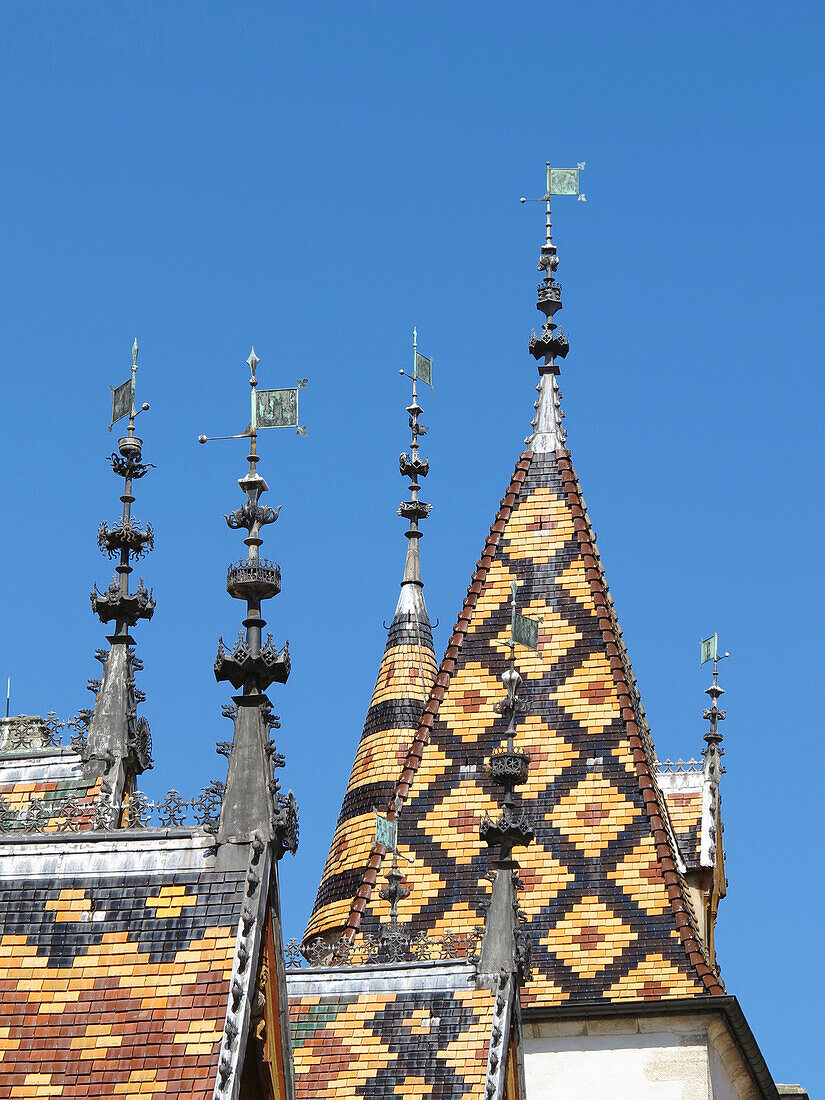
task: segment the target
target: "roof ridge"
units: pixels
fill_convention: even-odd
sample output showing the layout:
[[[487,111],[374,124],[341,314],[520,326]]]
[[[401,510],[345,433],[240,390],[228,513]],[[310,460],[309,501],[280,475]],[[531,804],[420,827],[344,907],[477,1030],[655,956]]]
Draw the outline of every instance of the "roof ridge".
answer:
[[[707,991],[715,995],[723,995],[725,990],[717,971],[710,964],[699,934],[695,915],[678,868],[678,855],[675,849],[670,819],[655,777],[655,755],[648,725],[610,594],[576,472],[568,448],[558,448],[556,452],[559,468],[588,580],[599,619],[599,626],[609,659],[614,682],[618,692],[622,719],[633,755],[646,813],[652,830],[656,853],[677,928],[690,963]]]
[[[401,773],[395,787],[395,795],[405,801],[422,758],[422,750],[429,741],[430,731],[451,678],[474,609],[499,542],[533,458],[533,450],[527,450],[520,455],[509,484],[492,524],[481,556],[471,577],[471,581],[455,626],[442,659],[414,738],[410,745]],[[362,916],[370,899],[381,868],[385,849],[382,845],[374,844],[351,905],[343,936],[351,941],[359,930]]]

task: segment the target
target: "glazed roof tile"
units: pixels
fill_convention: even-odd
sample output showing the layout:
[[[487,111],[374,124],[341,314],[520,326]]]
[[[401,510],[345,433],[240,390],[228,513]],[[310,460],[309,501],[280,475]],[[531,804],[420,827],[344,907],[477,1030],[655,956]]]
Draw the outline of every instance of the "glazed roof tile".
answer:
[[[484,1095],[490,1042],[496,999],[490,989],[392,990],[380,990],[340,993],[306,994],[289,998],[297,1100],[336,1096],[377,1099],[439,1096],[440,1100],[480,1100]],[[404,975],[399,973],[394,980],[403,987]]]
[[[172,840],[147,836],[118,840],[110,838],[15,841],[4,845],[0,867],[0,986],[4,1022],[0,1030],[0,1096],[65,1096],[170,1095],[211,1097],[216,1080],[239,938],[239,921],[247,890],[247,870],[217,870],[209,838],[180,836]],[[45,1048],[56,1053],[44,1060]]]
[[[393,796],[399,768],[405,757],[408,745],[418,726],[424,704],[432,686],[437,671],[430,626],[424,610],[422,617],[397,613],[390,627],[375,686],[313,910],[305,934],[305,940],[320,934],[337,934],[344,928],[352,898],[371,853],[375,836],[375,808],[385,812]]]
[[[520,796],[537,832],[536,841],[521,854],[522,904],[532,938],[534,977],[522,996],[525,1004],[547,1005],[576,1000],[618,1000],[689,996],[724,992],[702,946],[678,868],[679,862],[655,774],[655,754],[577,480],[566,448],[553,452],[522,455],[492,527],[423,716],[399,775],[395,791],[409,802],[402,816],[400,844],[416,861],[407,874],[413,894],[399,906],[400,917],[416,931],[443,933],[483,922],[489,858],[478,837],[478,823],[485,809],[495,814],[495,800],[483,766],[492,749],[500,743],[505,725],[492,706],[503,693],[499,679],[506,666],[510,581],[519,582],[519,605],[525,614],[543,617],[538,652],[519,650],[518,665],[530,713],[519,725],[518,745],[531,756],[530,777]],[[374,931],[375,918],[368,906],[384,853],[375,847],[350,906],[348,932]]]

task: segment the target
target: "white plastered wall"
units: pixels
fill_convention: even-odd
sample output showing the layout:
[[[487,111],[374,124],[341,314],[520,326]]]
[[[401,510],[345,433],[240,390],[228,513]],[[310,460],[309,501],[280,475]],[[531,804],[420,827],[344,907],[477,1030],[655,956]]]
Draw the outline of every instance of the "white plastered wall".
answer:
[[[526,1100],[643,1100],[758,1100],[759,1094],[725,1023],[717,1016],[688,1015],[667,1017],[633,1017],[524,1023]]]

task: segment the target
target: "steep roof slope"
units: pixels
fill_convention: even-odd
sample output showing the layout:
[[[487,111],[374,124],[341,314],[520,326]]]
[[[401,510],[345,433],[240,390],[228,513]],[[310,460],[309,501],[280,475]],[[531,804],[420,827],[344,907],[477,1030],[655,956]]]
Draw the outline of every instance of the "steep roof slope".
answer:
[[[270,869],[269,854],[250,850],[250,865],[222,870],[217,864],[213,837],[179,830],[176,837],[142,830],[49,837],[20,837],[4,846],[0,866],[0,989],[3,1005],[3,1026],[0,1030],[0,1096],[112,1096],[157,1095],[212,1096],[217,1080],[236,1072],[229,1051],[246,1045],[241,1001],[247,1001],[250,976],[255,974]],[[268,879],[249,894],[250,870]]]

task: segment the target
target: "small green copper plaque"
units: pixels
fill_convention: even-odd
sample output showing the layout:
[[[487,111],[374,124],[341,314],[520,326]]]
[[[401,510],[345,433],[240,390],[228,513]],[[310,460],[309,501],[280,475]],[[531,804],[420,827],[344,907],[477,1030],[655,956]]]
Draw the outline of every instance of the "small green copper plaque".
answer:
[[[269,428],[298,427],[298,389],[294,388],[257,391],[257,428]]]
[[[550,179],[549,194],[554,195],[579,195],[579,169],[550,169]]]
[[[109,431],[116,422],[130,415],[133,401],[133,378],[129,380],[116,388],[110,387],[112,394],[112,416]]]
[[[432,388],[432,360],[415,351],[414,377],[421,380]]]
[[[512,629],[513,639],[517,644],[520,644],[534,650],[538,650],[538,644],[539,622],[516,612],[513,619]]]
[[[376,813],[376,820],[375,843],[383,846],[389,850],[394,850],[396,845],[397,829],[396,823]]]

